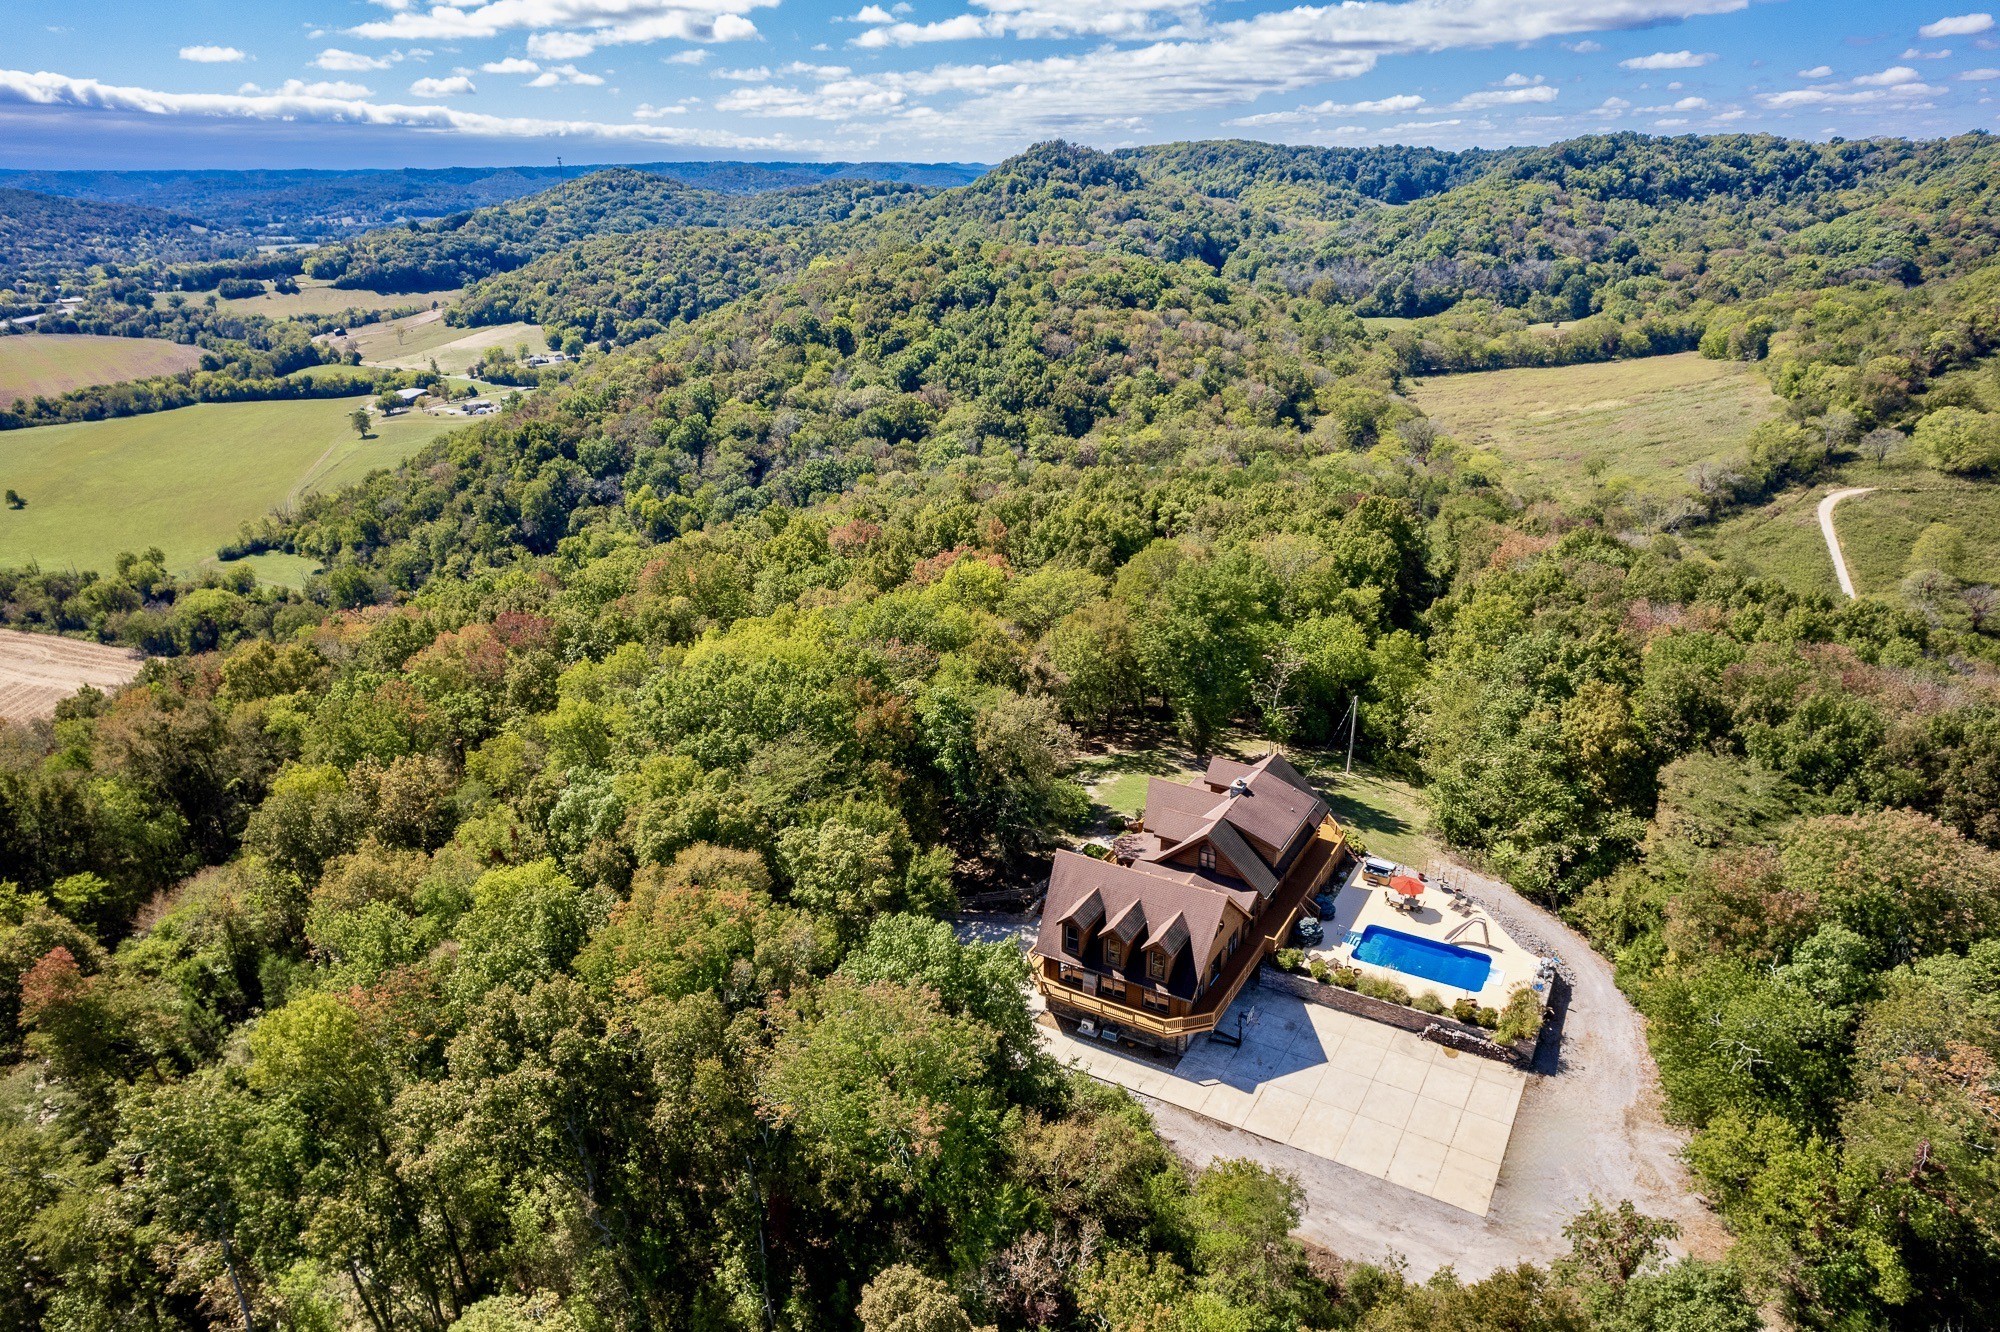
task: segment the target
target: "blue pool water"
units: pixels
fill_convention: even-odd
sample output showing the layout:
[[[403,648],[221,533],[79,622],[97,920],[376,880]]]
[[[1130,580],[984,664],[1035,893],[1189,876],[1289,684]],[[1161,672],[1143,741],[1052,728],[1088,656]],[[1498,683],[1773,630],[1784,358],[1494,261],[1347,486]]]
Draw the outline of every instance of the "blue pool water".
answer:
[[[1478,991],[1485,983],[1491,969],[1491,960],[1479,952],[1414,936],[1378,925],[1368,925],[1352,953],[1356,959],[1469,991]]]

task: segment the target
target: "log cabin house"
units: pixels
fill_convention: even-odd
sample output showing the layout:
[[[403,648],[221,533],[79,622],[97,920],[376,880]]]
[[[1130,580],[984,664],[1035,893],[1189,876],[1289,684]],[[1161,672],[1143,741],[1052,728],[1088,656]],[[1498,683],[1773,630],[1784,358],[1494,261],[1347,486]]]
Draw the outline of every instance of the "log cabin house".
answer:
[[[1260,961],[1285,942],[1302,908],[1349,859],[1345,836],[1324,801],[1289,763],[1274,753],[1248,764],[1216,757],[1199,780],[1184,784],[1153,778],[1138,827],[1113,842],[1108,860],[1069,851],[1057,852],[1034,948],[1037,984],[1053,1015],[1115,1028],[1120,1034],[1169,1050],[1183,1050],[1192,1036],[1214,1029]]]

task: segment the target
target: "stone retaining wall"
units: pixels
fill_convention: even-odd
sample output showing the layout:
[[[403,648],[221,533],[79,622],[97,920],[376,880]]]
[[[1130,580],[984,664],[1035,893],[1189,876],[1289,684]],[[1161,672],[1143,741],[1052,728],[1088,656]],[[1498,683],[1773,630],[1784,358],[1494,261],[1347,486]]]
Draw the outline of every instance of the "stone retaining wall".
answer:
[[[1533,1040],[1502,1045],[1483,1029],[1458,1022],[1447,1015],[1429,1013],[1284,971],[1267,962],[1258,973],[1259,984],[1306,1001],[1412,1032],[1453,1048],[1523,1067],[1531,1065],[1536,1044]]]

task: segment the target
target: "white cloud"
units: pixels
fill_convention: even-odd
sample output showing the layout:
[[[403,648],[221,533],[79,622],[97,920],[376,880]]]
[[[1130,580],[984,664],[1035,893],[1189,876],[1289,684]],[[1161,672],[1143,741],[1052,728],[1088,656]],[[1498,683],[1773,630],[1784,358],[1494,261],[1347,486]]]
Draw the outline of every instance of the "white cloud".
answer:
[[[244,52],[232,46],[214,45],[191,45],[180,48],[178,54],[181,60],[203,64],[241,62],[247,58]]]
[[[1833,72],[1830,66],[1824,64],[1797,71],[1797,77],[1810,80],[1823,79],[1830,77]]]
[[[1473,110],[1498,106],[1546,103],[1557,100],[1558,89],[1545,85],[1481,91],[1468,94],[1445,109],[1452,110]]]
[[[1686,111],[1706,108],[1708,104],[1706,99],[1696,96],[1690,96],[1679,99],[1673,103],[1671,109],[1677,111]]]
[[[872,48],[1009,36],[1031,39],[1098,36],[1130,40],[1153,36],[1177,35],[1197,22],[1206,0],[1094,0],[1088,4],[1067,3],[1063,0],[972,0],[985,14],[963,14],[931,23],[894,22],[894,16],[908,12],[909,5],[897,5],[892,16],[877,5],[869,5],[857,13],[852,21],[876,25],[854,40],[855,45]]]
[[[1906,66],[1894,66],[1873,74],[1858,76],[1852,80],[1853,85],[1865,87],[1892,87],[1920,82],[1922,77],[1914,70]]]
[[[737,68],[724,68],[713,71],[711,77],[738,82],[767,82],[772,76],[771,70],[765,66]]]
[[[633,112],[634,117],[641,120],[653,120],[670,116],[686,114],[690,106],[699,99],[682,99],[672,105],[657,107],[647,103],[641,103]]]
[[[693,66],[702,64],[708,57],[709,51],[699,48],[691,48],[663,58],[663,63],[674,65],[682,65]]]
[[[393,52],[377,57],[335,48],[329,48],[320,52],[311,63],[319,69],[336,72],[359,72],[385,69],[403,59],[403,52]]]
[[[1713,62],[1718,56],[1714,53],[1696,53],[1686,49],[1673,52],[1657,52],[1644,56],[1625,59],[1618,63],[1621,68],[1632,70],[1673,70],[1698,68]]]
[[[1919,36],[1928,39],[1950,36],[1971,35],[1986,32],[1994,27],[1994,19],[1989,13],[1974,13],[1959,16],[1943,18],[1918,28]]]
[[[296,79],[288,79],[278,89],[264,89],[253,83],[245,83],[238,90],[240,94],[247,95],[352,99],[369,97],[373,95],[369,88],[352,82],[336,80],[332,81],[306,82]]]
[[[1513,88],[1539,85],[1546,82],[1545,76],[1538,74],[1529,76],[1516,72],[1507,75],[1497,86]]]
[[[480,66],[482,72],[501,75],[532,74],[540,72],[541,67],[537,62],[516,57],[507,57],[499,60],[487,62]]]
[[[529,82],[527,86],[537,88],[553,87],[560,85],[602,86],[605,80],[600,76],[582,71],[573,65],[565,64],[545,70]]]
[[[465,75],[454,75],[446,77],[427,77],[416,80],[410,86],[411,95],[427,98],[440,98],[470,94],[476,91],[473,81]]]
[[[1415,94],[1401,94],[1383,98],[1350,103],[1323,102],[1312,106],[1301,106],[1295,110],[1264,113],[1234,119],[1226,122],[1233,126],[1250,126],[1305,123],[1330,115],[1373,115],[1406,113],[1423,105],[1426,98]],[[1358,126],[1341,128],[1358,130]]]
[[[1989,81],[2000,79],[2000,69],[1988,68],[1977,68],[1963,71],[1956,77],[1962,81]]]
[[[783,67],[779,72],[786,75],[813,77],[819,79],[830,79],[844,77],[852,73],[851,67],[842,65],[815,65],[800,61],[794,61]]]
[[[152,116],[223,120],[306,121],[345,125],[363,124],[449,131],[475,136],[533,139],[572,138],[643,141],[740,150],[816,150],[822,145],[769,135],[750,135],[672,126],[531,117],[502,117],[437,105],[381,104],[366,100],[281,93],[234,94],[172,93],[50,73],[0,69],[0,101]]]
[[[1575,42],[1565,42],[1561,44],[1563,48],[1577,54],[1593,54],[1601,52],[1604,48],[1602,44],[1592,40],[1586,39]]]
[[[438,0],[422,12],[409,5],[396,6],[390,18],[360,24],[348,30],[353,35],[374,40],[425,39],[468,40],[492,37],[507,31],[532,30],[527,44],[530,55],[545,59],[575,59],[606,45],[648,43],[661,40],[714,42],[750,39],[760,35],[748,13],[778,4],[778,0],[479,0],[464,6]]]
[[[1952,50],[1948,48],[1931,51],[1926,51],[1912,47],[1903,51],[1899,58],[1904,59],[1936,60],[1950,58],[1953,54]]]

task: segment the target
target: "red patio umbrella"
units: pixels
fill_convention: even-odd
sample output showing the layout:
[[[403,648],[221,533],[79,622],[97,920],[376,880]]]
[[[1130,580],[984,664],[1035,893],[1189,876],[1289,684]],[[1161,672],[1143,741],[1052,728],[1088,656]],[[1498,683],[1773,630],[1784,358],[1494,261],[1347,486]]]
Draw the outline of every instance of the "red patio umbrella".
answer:
[[[1391,878],[1390,885],[1393,890],[1405,896],[1414,898],[1422,895],[1425,890],[1423,883],[1415,877],[1404,875],[1396,875]]]

